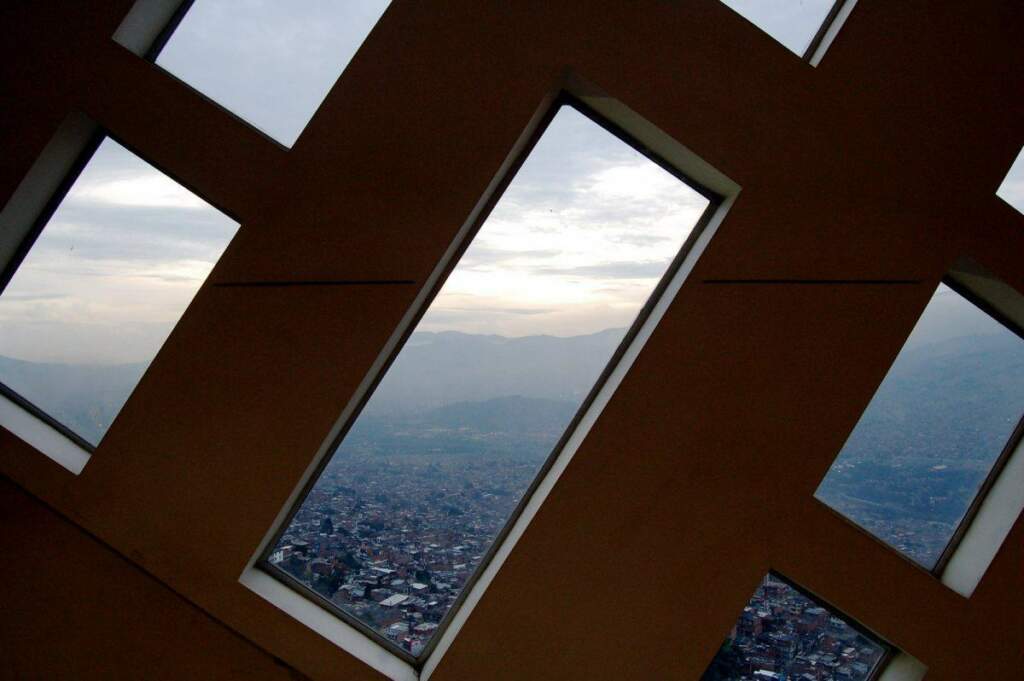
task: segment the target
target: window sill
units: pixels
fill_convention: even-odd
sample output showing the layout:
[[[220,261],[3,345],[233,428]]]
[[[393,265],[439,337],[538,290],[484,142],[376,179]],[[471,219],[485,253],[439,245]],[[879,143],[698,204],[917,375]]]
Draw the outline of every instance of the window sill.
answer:
[[[75,475],[79,475],[91,457],[91,453],[51,426],[45,423],[33,414],[5,396],[0,394],[0,425]]]

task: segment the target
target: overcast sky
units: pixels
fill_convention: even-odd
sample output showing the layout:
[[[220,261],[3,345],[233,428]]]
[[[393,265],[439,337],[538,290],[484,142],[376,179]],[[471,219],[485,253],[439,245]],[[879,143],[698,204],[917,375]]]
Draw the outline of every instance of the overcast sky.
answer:
[[[110,139],[103,142],[44,229],[0,298],[0,355],[33,361],[84,363],[122,363],[150,361],[237,229],[238,225]]]
[[[706,205],[705,200],[604,131],[571,111],[558,117],[453,274],[419,328],[519,335],[542,333],[573,335],[629,323]],[[282,2],[278,0],[197,0],[159,57],[156,63],[290,146],[388,4],[383,0]]]
[[[727,5],[769,34],[796,54],[802,56],[814,36],[824,21],[835,0],[721,0]]]
[[[566,336],[589,333],[612,327],[628,326],[690,233],[708,203],[704,197],[574,109],[563,106],[549,126],[442,289],[418,328],[433,331],[449,329],[514,336],[545,334]]]
[[[520,335],[538,334],[573,335],[628,325],[695,223],[707,202],[691,189],[573,110],[559,113],[453,273],[420,328]],[[110,140],[99,149],[0,299],[0,355],[32,360],[103,363],[149,361],[236,229],[230,220]],[[384,0],[295,0],[196,0],[159,58],[159,64],[287,144],[294,140],[387,5]],[[800,52],[830,6],[831,0],[727,0],[730,5]],[[1012,202],[1024,199],[1022,180],[1009,178],[999,194]]]
[[[157,64],[284,144],[291,147],[349,61],[389,4],[388,0],[196,0],[156,60]],[[797,54],[802,54],[824,19],[835,0],[723,0],[729,6]]]
[[[1008,172],[997,192],[997,195],[1024,214],[1024,148],[1019,153],[1009,172]]]
[[[1011,333],[989,315],[944,284],[940,284],[927,305],[904,346],[904,350],[909,351],[928,345],[952,339],[973,336],[1002,335]]]
[[[287,146],[291,146],[388,5],[388,0],[196,0],[157,58],[157,64]]]
[[[567,108],[559,112],[457,266],[419,328],[514,335],[576,335],[629,324],[707,206],[706,199],[575,110]],[[138,362],[151,359],[232,237],[238,225],[110,139],[104,141],[74,185],[0,298],[0,355],[35,361],[86,363]]]

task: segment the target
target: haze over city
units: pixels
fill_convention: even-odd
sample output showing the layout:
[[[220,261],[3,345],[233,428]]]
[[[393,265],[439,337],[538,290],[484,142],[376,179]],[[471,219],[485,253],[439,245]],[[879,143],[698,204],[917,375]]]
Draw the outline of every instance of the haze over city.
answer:
[[[262,567],[399,651],[418,656],[427,649],[552,454],[637,314],[712,204],[709,199],[569,104],[554,117],[313,484],[264,557]],[[110,138],[98,148],[0,297],[0,381],[93,446],[98,443],[240,225]],[[817,498],[926,570],[935,566],[1024,411],[1024,350],[1019,337],[944,284],[939,286],[882,384],[817,489]],[[285,146],[300,145],[302,129],[389,3],[375,0],[347,3],[196,0],[156,63]],[[885,647],[781,579],[770,576],[755,589],[705,679],[784,679],[792,671],[820,681],[869,678]],[[831,6],[831,0],[725,0],[799,56]],[[998,191],[1012,205],[1024,205],[1021,159]]]

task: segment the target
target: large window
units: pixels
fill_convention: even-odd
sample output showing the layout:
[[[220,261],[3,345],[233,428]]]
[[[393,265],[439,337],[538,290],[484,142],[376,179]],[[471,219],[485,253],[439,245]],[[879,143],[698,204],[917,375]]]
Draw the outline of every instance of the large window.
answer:
[[[322,469],[265,554],[262,568],[310,596],[410,660],[425,655],[554,455],[619,351],[626,345],[712,208],[715,200],[599,123],[576,103],[559,105],[532,150]]]
[[[38,234],[31,234],[5,273],[6,284],[0,294],[0,389],[6,397],[46,421],[87,450],[98,444],[172,329],[236,231],[239,225],[108,137],[104,137]]]
[[[288,147],[292,145],[389,4],[389,0],[193,0],[185,2],[185,12],[155,59],[158,65]]]
[[[1020,439],[1020,425],[1024,409],[1024,342],[1007,319],[998,320],[945,284],[939,286],[898,356],[816,493],[816,497],[928,570],[940,570],[970,518],[970,514]]]

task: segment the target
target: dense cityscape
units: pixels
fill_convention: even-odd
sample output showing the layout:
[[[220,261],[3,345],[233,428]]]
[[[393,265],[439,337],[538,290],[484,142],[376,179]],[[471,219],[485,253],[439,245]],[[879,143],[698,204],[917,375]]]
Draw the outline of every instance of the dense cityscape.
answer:
[[[541,460],[491,457],[483,460],[441,455],[377,457],[349,454],[335,457],[295,517],[268,561],[414,656],[420,653],[433,635],[536,474]]]
[[[619,328],[587,336],[510,338],[445,332],[415,334],[268,557],[270,574],[294,580],[413,656],[423,652],[531,484],[623,333]],[[1014,334],[1000,330],[919,345],[900,356],[818,488],[817,498],[921,565],[930,569],[939,557],[1024,411],[1024,346]],[[852,679],[870,660],[858,643],[835,650],[834,640],[848,642],[834,617],[808,639],[807,612],[797,596],[781,596],[783,586],[760,589],[721,655],[735,662],[735,674],[717,663],[718,679]],[[6,360],[28,395],[63,394],[58,416],[80,433],[101,433],[117,409],[72,390],[64,367]],[[108,386],[101,394],[118,394],[139,369],[134,366],[76,368],[84,384]],[[800,672],[796,677],[782,668],[791,656]]]
[[[741,614],[728,638],[703,676],[701,681],[864,681],[869,678],[886,651],[880,644],[864,635],[839,617],[782,581],[770,575],[765,578]]]
[[[682,668],[701,681],[870,681],[903,676],[900,644],[943,678],[1023,679],[1017,555],[1021,510],[1000,499],[1014,484],[1024,428],[1024,351],[1010,235],[1019,216],[987,205],[1014,145],[1018,60],[1005,48],[1021,30],[1024,3],[983,3],[962,15],[944,6],[877,4],[851,15],[856,0],[695,3],[676,13],[640,3],[632,16],[597,7],[478,9],[396,3],[365,48],[361,46],[392,0],[296,3],[139,2],[121,22],[119,3],[84,4],[78,12],[11,10],[12,137],[10,197],[0,304],[0,391],[10,402],[1,430],[12,444],[9,507],[15,557],[4,640],[10,678],[209,677],[429,676],[433,647],[564,436],[586,443],[502,584],[440,670],[449,678],[663,678]],[[205,283],[240,224],[97,129],[102,125],[199,193],[250,222],[210,282]],[[599,408],[625,372],[624,386],[591,435],[566,432],[590,395]],[[307,487],[304,476],[336,415],[357,413]],[[708,574],[749,559],[757,572],[726,600]],[[1024,148],[995,194],[1024,214]],[[902,329],[942,266],[951,268],[908,339]],[[341,629],[352,623],[375,643],[352,647],[304,614]],[[788,65],[772,56],[773,42],[736,25],[729,9],[791,51]],[[884,602],[872,608],[827,590],[841,581]],[[169,337],[173,339],[106,444],[101,443]],[[305,613],[276,597],[284,583],[302,593]],[[563,80],[549,114],[528,115]],[[254,550],[261,579],[248,579]]]
[[[407,349],[339,449],[269,557],[272,572],[281,571],[413,656],[423,651],[483,559],[571,419],[580,399],[596,373],[596,366],[565,375],[572,378],[555,384],[563,393],[545,392],[556,368],[572,366],[572,358],[610,355],[613,335],[565,339],[532,337],[512,342],[496,336],[420,335]],[[1019,339],[975,337],[923,348],[897,364],[819,488],[817,497],[921,565],[931,567],[946,545],[1020,414],[1022,362]],[[735,662],[736,670],[708,679],[856,680],[875,661],[855,632],[784,586],[771,583],[759,590],[722,654]],[[433,403],[415,402],[433,386],[461,386]]]
[[[986,471],[974,471],[962,461],[955,464],[923,464],[902,466],[874,465],[869,461],[848,461],[834,465],[817,497],[841,514],[922,566],[930,569],[936,564],[957,528],[959,521],[982,481]],[[959,512],[955,518],[948,518],[947,507],[954,505]],[[914,496],[923,502],[916,505],[906,490],[915,490]],[[956,485],[952,493],[947,488]]]
[[[929,570],[936,564],[1024,413],[1024,345],[1018,337],[991,322],[992,333],[929,344],[901,353],[815,494],[819,499]]]

